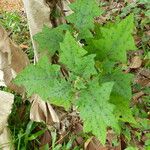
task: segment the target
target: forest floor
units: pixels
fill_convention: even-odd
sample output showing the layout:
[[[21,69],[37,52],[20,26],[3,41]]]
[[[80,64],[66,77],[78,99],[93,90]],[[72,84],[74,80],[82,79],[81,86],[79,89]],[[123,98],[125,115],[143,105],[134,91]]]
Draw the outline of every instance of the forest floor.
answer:
[[[138,49],[136,52],[128,52],[128,69],[125,70],[128,72],[132,72],[135,76],[133,84],[132,82],[133,98],[131,104],[133,113],[135,117],[139,120],[139,126],[134,128],[127,124],[126,124],[122,134],[119,138],[108,132],[107,144],[105,147],[100,144],[99,141],[94,138],[89,139],[87,135],[78,135],[79,132],[82,131],[82,125],[78,118],[71,118],[70,114],[64,119],[68,120],[69,124],[74,124],[74,126],[70,126],[58,140],[56,132],[49,133],[47,128],[45,124],[41,123],[31,122],[30,119],[30,110],[31,104],[27,101],[23,102],[21,95],[16,95],[14,104],[13,109],[8,121],[10,130],[13,137],[12,143],[16,146],[17,150],[21,150],[25,146],[27,150],[37,149],[34,147],[40,147],[44,146],[43,149],[47,150],[47,143],[51,142],[51,149],[53,146],[53,150],[61,150],[59,149],[68,150],[73,144],[74,150],[80,150],[82,146],[87,150],[119,150],[127,148],[127,150],[150,150],[150,5],[149,0],[142,1],[128,0],[124,1],[118,0],[119,1],[111,0],[109,3],[107,0],[103,0],[101,4],[105,13],[103,16],[96,18],[96,22],[103,24],[109,21],[113,21],[116,16],[123,18],[129,14],[129,13],[133,13],[135,16],[135,21],[136,27],[134,35],[135,42]],[[33,62],[33,51],[26,17],[21,0],[0,0],[0,24],[2,24],[10,35],[13,41],[15,41],[28,55],[31,62]],[[29,139],[24,135],[28,134]],[[8,90],[4,88],[4,90]]]

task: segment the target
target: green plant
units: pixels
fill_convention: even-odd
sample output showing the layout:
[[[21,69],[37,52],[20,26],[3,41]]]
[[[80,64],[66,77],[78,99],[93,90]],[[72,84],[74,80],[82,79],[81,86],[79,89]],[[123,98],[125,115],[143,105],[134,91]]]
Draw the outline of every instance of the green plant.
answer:
[[[71,149],[74,138],[71,138],[65,145],[65,142],[62,146],[62,144],[57,144],[56,138],[57,140],[57,134],[55,130],[55,132],[51,132],[52,138],[52,147],[51,145],[52,150],[61,150],[59,149],[64,150],[70,150]]]
[[[45,130],[43,129],[36,132],[34,131],[38,124],[35,123],[31,121],[29,121],[27,125],[25,130],[21,129],[17,135],[17,137],[18,138],[14,139],[16,144],[16,149],[19,150],[24,150],[28,149],[37,148],[34,146],[29,145],[31,144],[31,140],[32,141],[39,143],[38,141],[38,137],[42,135],[43,133],[44,135]]]
[[[31,141],[33,143],[39,144],[38,139],[38,137],[42,135],[45,131],[46,129],[45,125],[30,121],[30,117],[29,119],[30,113],[30,103],[27,101],[23,102],[21,96],[15,94],[15,98],[11,114],[10,115],[8,121],[8,126],[11,132],[12,138],[12,145],[14,145],[17,150],[21,150],[32,149],[36,147],[33,145],[31,145]],[[3,90],[8,91],[8,89],[3,88]],[[37,128],[40,128],[40,130],[37,131]]]
[[[130,101],[132,96],[131,83],[134,75],[123,72],[122,65],[127,62],[127,50],[137,50],[132,35],[134,28],[134,20],[132,14],[122,20],[117,20],[116,23],[109,23],[103,26],[94,23],[94,18],[102,13],[101,12],[96,0],[78,0],[70,5],[74,13],[67,17],[68,24],[61,25],[55,28],[51,29],[44,27],[42,32],[36,35],[35,39],[39,44],[41,52],[46,51],[48,52],[48,56],[42,57],[36,65],[32,64],[26,68],[18,75],[14,81],[16,84],[25,86],[28,97],[35,93],[39,94],[43,100],[48,101],[52,104],[64,107],[67,112],[74,104],[80,113],[80,116],[83,121],[84,127],[84,131],[88,133],[90,132],[96,136],[100,140],[103,145],[106,142],[107,128],[112,128],[119,135],[121,128],[121,122],[127,122],[132,124],[136,124],[136,122],[132,115],[130,107]]]
[[[21,32],[20,23],[21,23],[21,19],[18,13],[16,12],[3,12],[2,18],[0,19],[0,23],[8,30],[12,30],[14,33]]]
[[[70,150],[72,147],[72,145],[76,137],[74,135],[70,137],[70,140],[66,142],[65,142],[62,144],[59,143],[59,141],[57,141],[57,132],[55,131],[51,131],[52,143],[50,147],[49,144],[44,145],[40,150],[50,150],[48,149],[57,150]],[[81,149],[77,146],[72,150],[83,150]]]
[[[129,147],[124,150],[138,150],[138,148],[134,147]]]
[[[34,55],[31,42],[30,37],[28,26],[25,16],[22,15],[18,12],[0,12],[0,23],[6,30],[7,32],[8,30],[9,35],[13,41],[17,43],[19,45],[24,45],[28,47],[26,50],[26,52],[28,55],[30,60],[34,59],[33,58],[33,54]]]
[[[146,136],[147,140],[145,142],[145,149],[148,150],[149,150],[150,146],[150,133],[147,133]]]
[[[136,0],[138,1],[126,2],[124,7],[122,9],[119,15],[120,17],[124,17],[131,13],[135,14],[134,15],[135,20],[135,24],[137,28],[135,36],[136,36],[140,39],[137,45],[138,45],[138,48],[143,50],[145,54],[143,55],[147,55],[147,54],[150,50],[149,42],[150,40],[150,36],[147,34],[148,32],[147,26],[150,26],[150,1],[148,0]],[[149,67],[149,61],[147,60],[148,62],[146,62],[146,68],[147,66]]]

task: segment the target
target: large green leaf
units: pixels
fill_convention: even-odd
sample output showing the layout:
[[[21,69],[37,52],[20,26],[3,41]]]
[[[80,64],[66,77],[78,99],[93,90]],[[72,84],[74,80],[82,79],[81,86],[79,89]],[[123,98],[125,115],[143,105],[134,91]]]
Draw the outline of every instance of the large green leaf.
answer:
[[[57,65],[51,65],[49,62],[47,57],[43,57],[43,58],[39,60],[39,62],[35,65],[31,65],[29,66],[20,73],[14,81],[15,83],[19,85],[23,85],[26,88],[28,96],[30,96],[33,94],[39,94],[43,100],[50,101],[50,103],[60,106],[62,106],[66,108],[67,109],[70,107],[73,94],[71,90],[71,86],[69,82],[68,82],[63,78],[61,77],[60,72],[60,67]]]
[[[76,75],[82,77],[86,79],[86,78],[90,78],[91,75],[97,74],[97,73],[94,66],[95,62],[94,59],[95,55],[91,55],[85,56],[85,55],[87,52],[80,46],[78,44],[75,40],[68,31],[65,36],[64,40],[60,45],[61,50],[60,53],[60,62],[66,65],[67,69]]]
[[[132,34],[134,27],[134,22],[133,15],[131,15],[122,20],[121,22],[109,25],[103,26],[105,27],[100,27],[100,32],[98,29],[100,36],[97,35],[96,38],[98,37],[102,37],[100,39],[92,40],[92,39],[88,41],[87,40],[88,44],[87,50],[88,49],[90,53],[96,53],[97,55],[97,59],[99,59],[101,61],[108,59],[112,61],[126,62],[127,60],[127,53],[125,53],[129,50],[136,50],[136,48],[134,40],[132,36]]]
[[[95,80],[90,82],[87,89],[83,90],[80,92],[80,96],[76,104],[80,112],[80,117],[82,118],[84,125],[84,131],[87,132],[91,132],[98,138],[99,138],[103,145],[104,144],[105,144],[107,132],[107,127],[111,127],[117,131],[119,131],[119,129],[117,121],[113,113],[114,109],[114,105],[110,103],[109,102],[110,95],[113,85],[113,83],[111,82],[104,83],[100,86],[98,83],[98,80]]]
[[[94,29],[94,17],[96,17],[100,15],[101,13],[101,11],[96,0],[76,0],[74,3],[70,4],[70,8],[74,11],[74,13],[67,17],[67,20],[72,23],[74,24],[77,29],[78,31],[79,29],[80,37],[81,38],[87,38],[92,37],[92,35],[90,31],[90,30]]]

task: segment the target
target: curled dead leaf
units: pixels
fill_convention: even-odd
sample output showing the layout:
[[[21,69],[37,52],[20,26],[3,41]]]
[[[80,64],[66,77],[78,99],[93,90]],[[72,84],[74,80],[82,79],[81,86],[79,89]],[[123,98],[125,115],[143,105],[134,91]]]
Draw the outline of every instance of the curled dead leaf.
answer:
[[[10,40],[7,34],[7,33],[1,25],[0,28],[0,68],[3,72],[3,76],[6,86],[10,89],[18,93],[22,94],[26,91],[25,90],[23,87],[19,87],[14,84],[11,82],[13,78],[15,78],[17,74],[21,71],[28,65],[29,65],[29,60],[26,54],[16,45]],[[33,95],[32,100],[32,104],[31,108],[30,115],[31,120],[39,122],[44,121],[46,124],[51,125],[53,124],[51,123],[58,123],[59,125],[59,119],[57,115],[50,104],[43,101],[43,99],[42,101],[38,95]]]
[[[54,123],[59,124],[59,119],[56,113],[52,107],[49,103],[45,102],[36,94],[31,97],[32,106],[31,104],[30,115],[30,119],[37,122],[44,122],[48,125],[52,125]]]
[[[3,27],[1,25],[0,28],[0,61],[0,70],[2,70],[4,74],[4,79],[5,83],[8,87],[16,92],[21,93],[23,93],[24,89],[17,86],[11,82],[14,77],[15,79],[16,74],[20,72],[22,70],[29,64],[29,60],[27,56],[18,46],[14,44],[10,38],[9,38],[7,33]]]

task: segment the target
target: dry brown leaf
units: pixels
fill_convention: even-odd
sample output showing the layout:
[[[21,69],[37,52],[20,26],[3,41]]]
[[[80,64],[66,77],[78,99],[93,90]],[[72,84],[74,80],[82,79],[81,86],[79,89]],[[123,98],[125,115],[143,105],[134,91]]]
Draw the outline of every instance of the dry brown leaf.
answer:
[[[13,144],[11,142],[11,136],[10,131],[6,126],[3,130],[2,134],[0,134],[0,149],[3,150],[13,150],[14,148],[13,149]]]
[[[4,75],[3,71],[0,70],[0,86],[4,86],[5,88],[6,85],[4,81]]]
[[[14,100],[14,96],[13,94],[2,91],[0,91],[0,105],[1,103],[0,108],[0,148],[2,145],[2,150],[10,150],[10,138],[11,138],[9,134],[9,132],[7,128],[7,121],[8,117],[11,112],[12,105]]]
[[[87,150],[88,147],[93,138],[94,137],[89,138],[84,144],[84,149]]]
[[[150,87],[150,70],[145,68],[140,68],[142,69],[139,69],[134,82],[141,85],[143,87]]]
[[[29,48],[28,45],[20,44],[19,46],[23,49],[28,49]]]
[[[134,56],[131,60],[130,68],[132,69],[136,69],[141,67],[142,63],[142,61],[140,57],[138,56]]]
[[[28,58],[19,47],[12,42],[9,38],[6,31],[4,30],[2,26],[0,26],[0,66],[0,70],[2,70],[4,74],[4,80],[6,84],[8,87],[16,92],[21,94],[24,93],[24,89],[23,87],[21,88],[17,86],[11,82],[14,77],[21,71],[29,64],[29,60]],[[59,121],[58,117],[50,104],[46,103],[40,99],[40,97],[36,95],[33,95],[32,100],[33,98],[33,101],[30,113],[31,120],[39,122],[43,121],[49,125],[53,123],[59,123]]]
[[[16,92],[21,93],[23,92],[23,88],[18,87],[10,81],[12,81],[12,80],[16,75],[18,73],[22,70],[29,64],[29,60],[27,56],[18,46],[14,44],[8,36],[7,32],[6,32],[2,26],[0,26],[0,58],[0,70],[2,70],[4,74],[4,79],[5,83],[8,87]]]
[[[111,131],[113,130],[108,130],[107,140],[107,144],[106,142],[105,146],[101,144],[99,140],[94,137],[93,138],[88,140],[88,141],[85,142],[84,149],[87,150],[121,150],[121,146],[120,139],[119,140],[118,146],[113,146],[112,140],[113,141],[114,139],[118,139],[116,135]]]
[[[70,4],[71,3],[75,2],[75,0],[69,0]]]
[[[95,138],[94,138],[86,145],[85,150],[109,150],[106,146],[102,146],[99,141]]]
[[[129,3],[136,3],[136,0],[125,0]]]
[[[143,68],[142,70],[141,68],[140,74],[144,76],[145,77],[150,79],[150,69],[147,69]]]
[[[133,96],[133,104],[137,104],[140,97],[142,97],[144,94],[144,92],[142,91],[139,92],[134,94],[136,95]]]
[[[135,83],[136,83],[142,86],[143,87],[150,87],[150,79],[146,78],[142,76],[137,76],[136,80],[135,78]]]
[[[41,137],[40,140],[40,147],[42,148],[44,145],[49,144],[51,144],[49,143],[53,140],[52,139],[50,132],[48,130],[46,131],[45,132]]]
[[[33,40],[33,36],[39,32],[41,32],[44,24],[50,27],[52,27],[52,23],[51,25],[49,14],[50,14],[50,9],[47,4],[43,1],[45,0],[23,0],[24,5],[27,16],[29,28],[32,42],[34,51],[34,54],[35,60],[33,61],[37,62],[39,58],[38,50],[37,52],[38,47],[37,43]]]
[[[30,111],[30,119],[37,122],[44,122],[48,125],[53,125],[51,124],[55,123],[59,124],[59,119],[56,113],[52,107],[49,103],[45,102],[36,94],[31,97],[32,105]]]

